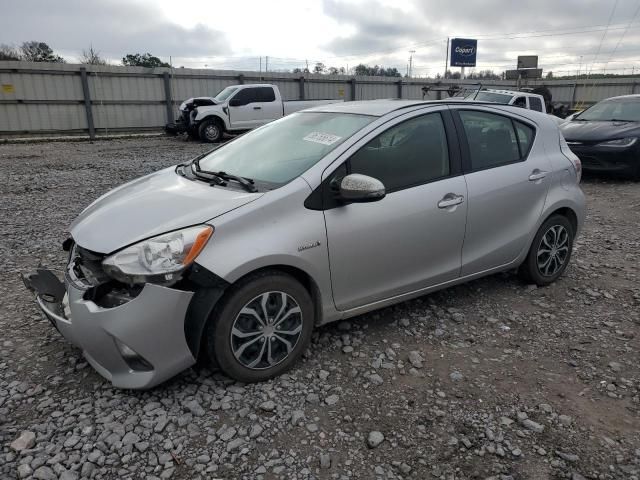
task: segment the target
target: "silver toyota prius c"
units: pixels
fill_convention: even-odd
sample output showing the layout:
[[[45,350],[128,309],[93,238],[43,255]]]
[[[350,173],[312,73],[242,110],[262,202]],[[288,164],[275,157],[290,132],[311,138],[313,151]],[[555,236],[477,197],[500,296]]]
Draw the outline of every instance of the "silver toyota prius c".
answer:
[[[63,280],[44,267],[22,277],[46,317],[66,339],[81,349],[88,362],[117,388],[150,388],[204,359],[242,383],[267,380],[290,369],[309,344],[314,327],[374,310],[489,274],[518,268],[527,281],[543,286],[560,278],[570,260],[573,244],[585,218],[585,200],[580,187],[581,163],[567,146],[555,122],[547,115],[502,104],[381,100],[326,105],[287,116],[255,130],[193,160],[150,174],[114,189],[90,204],[69,227],[70,237],[62,246],[69,254]]]

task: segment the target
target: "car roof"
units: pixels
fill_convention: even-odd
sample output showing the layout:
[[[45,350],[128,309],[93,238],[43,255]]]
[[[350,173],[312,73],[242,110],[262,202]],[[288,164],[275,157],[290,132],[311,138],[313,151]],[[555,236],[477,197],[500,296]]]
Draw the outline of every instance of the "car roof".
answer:
[[[398,110],[421,106],[430,106],[445,105],[449,104],[459,106],[461,102],[452,99],[436,100],[414,100],[392,99],[384,99],[380,100],[374,100],[352,101],[327,104],[303,110],[306,112],[342,113],[367,115],[380,117]],[[477,105],[494,107],[499,105],[509,107],[509,105],[496,104],[495,102],[477,101],[464,101],[466,106],[475,104]],[[524,109],[517,107],[519,111]]]
[[[611,100],[630,99],[640,99],[640,94],[630,94],[628,95],[624,95],[611,97],[601,100],[604,101]]]
[[[342,113],[359,114],[375,116],[382,116],[399,109],[410,107],[423,104],[436,103],[431,101],[392,99],[381,99],[379,100],[368,100],[341,102],[322,105],[305,110],[305,111],[322,112]]]

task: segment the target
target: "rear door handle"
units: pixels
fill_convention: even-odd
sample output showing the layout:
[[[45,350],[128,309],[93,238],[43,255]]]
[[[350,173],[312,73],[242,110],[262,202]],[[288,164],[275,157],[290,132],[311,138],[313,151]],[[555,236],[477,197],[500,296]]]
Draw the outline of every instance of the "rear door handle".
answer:
[[[437,204],[438,208],[443,209],[455,206],[461,204],[464,200],[464,196],[451,193],[446,194]]]
[[[259,110],[262,108],[259,106],[254,106],[253,109],[255,110]]]
[[[538,170],[540,169],[535,169],[530,175],[528,179],[530,180],[528,181],[536,181],[545,178],[548,173],[549,172]]]

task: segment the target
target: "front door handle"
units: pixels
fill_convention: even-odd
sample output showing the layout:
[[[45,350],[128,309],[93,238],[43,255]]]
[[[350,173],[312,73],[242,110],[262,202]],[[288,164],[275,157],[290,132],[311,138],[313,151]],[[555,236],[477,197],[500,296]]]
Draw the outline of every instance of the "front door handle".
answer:
[[[254,106],[253,109],[255,110],[259,110],[262,108],[259,106]]]
[[[464,196],[451,193],[446,194],[438,203],[438,208],[443,209],[455,206],[461,204],[464,200]]]
[[[540,169],[535,169],[530,175],[528,179],[533,182],[533,181],[537,181],[542,179],[545,178],[548,173],[549,172],[538,170]]]

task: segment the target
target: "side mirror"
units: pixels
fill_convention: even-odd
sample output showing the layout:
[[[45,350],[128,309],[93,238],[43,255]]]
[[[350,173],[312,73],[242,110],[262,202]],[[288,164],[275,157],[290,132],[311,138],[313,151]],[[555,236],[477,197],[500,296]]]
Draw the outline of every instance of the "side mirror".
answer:
[[[386,195],[384,184],[378,179],[368,176],[360,174],[351,174],[344,177],[341,182],[339,192],[340,198],[346,202],[360,203],[377,201],[383,199]]]
[[[237,107],[242,106],[245,104],[241,101],[243,100],[235,99],[231,99],[229,102],[229,106],[233,107]]]

